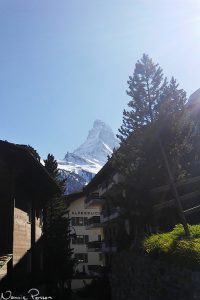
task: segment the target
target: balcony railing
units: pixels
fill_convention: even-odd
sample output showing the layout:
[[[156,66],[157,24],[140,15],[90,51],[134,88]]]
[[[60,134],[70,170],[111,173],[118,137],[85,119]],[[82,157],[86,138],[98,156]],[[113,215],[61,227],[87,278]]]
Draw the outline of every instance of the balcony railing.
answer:
[[[110,242],[103,242],[102,245],[102,251],[105,252],[116,252],[117,250],[117,244],[114,242],[110,243],[112,242],[108,243]]]
[[[91,275],[97,276],[101,276],[102,270],[102,266],[98,265],[88,265],[88,271],[90,274]]]
[[[100,193],[93,193],[89,195],[88,195],[86,199],[85,200],[85,208],[87,208],[92,205],[95,205],[102,204],[103,200],[104,199],[100,197],[99,194]]]
[[[121,174],[117,173],[113,173],[109,179],[104,181],[100,186],[99,184],[99,195],[101,196],[114,189],[112,189],[112,188],[121,183],[124,181],[124,177]],[[116,188],[113,192],[115,191],[116,193]]]
[[[106,181],[100,185],[99,188],[99,194],[100,196],[105,194],[109,189],[110,191],[110,189],[113,185],[114,183],[111,181]]]
[[[98,251],[96,252],[100,252],[102,249],[102,242],[100,241],[92,241],[87,243],[87,247],[88,251],[94,252]]]
[[[118,207],[114,207],[116,208],[113,208],[109,210],[103,210],[101,214],[101,223],[105,223],[105,222],[113,220],[119,217],[120,215],[121,209]]]
[[[100,216],[94,216],[90,218],[87,220],[86,230],[87,229],[91,229],[101,227],[100,218]]]

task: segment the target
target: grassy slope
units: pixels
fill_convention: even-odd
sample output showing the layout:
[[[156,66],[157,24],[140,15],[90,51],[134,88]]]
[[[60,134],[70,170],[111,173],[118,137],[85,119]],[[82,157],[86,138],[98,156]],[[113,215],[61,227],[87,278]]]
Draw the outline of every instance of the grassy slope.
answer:
[[[188,225],[191,233],[191,238],[185,238],[183,228],[180,224],[175,226],[175,227],[171,232],[165,233],[155,234],[145,239],[143,243],[144,252],[153,257],[158,257],[162,259],[167,262],[174,264],[177,266],[200,271],[200,225]]]

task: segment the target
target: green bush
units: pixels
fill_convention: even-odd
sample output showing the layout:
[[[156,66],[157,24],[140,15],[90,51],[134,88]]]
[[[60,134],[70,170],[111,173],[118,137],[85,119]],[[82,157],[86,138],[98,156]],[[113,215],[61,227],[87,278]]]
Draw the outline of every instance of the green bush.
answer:
[[[183,227],[181,224],[177,224],[171,232],[155,234],[145,239],[143,243],[143,248],[146,254],[155,258],[158,257],[169,263],[175,264],[177,266],[200,271],[200,225],[189,225],[189,229],[192,237],[185,237]]]

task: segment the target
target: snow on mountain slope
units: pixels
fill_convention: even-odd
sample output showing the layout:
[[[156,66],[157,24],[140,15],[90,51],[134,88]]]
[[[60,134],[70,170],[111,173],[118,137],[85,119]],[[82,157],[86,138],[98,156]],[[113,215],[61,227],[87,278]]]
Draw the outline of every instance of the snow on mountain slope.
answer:
[[[101,165],[105,164],[107,160],[107,156],[112,154],[113,149],[118,147],[118,142],[115,137],[110,127],[103,122],[99,120],[96,120],[93,125],[93,127],[89,132],[88,136],[85,142],[78,148],[73,152],[76,155],[80,157],[92,160],[96,160],[100,162]]]
[[[108,155],[112,155],[113,148],[118,148],[118,142],[113,133],[110,127],[100,120],[96,120],[93,125],[92,129],[90,130],[88,135],[86,141],[72,153],[67,152],[63,160],[58,160],[58,167],[60,171],[62,177],[67,178],[67,182],[66,193],[68,194],[76,190],[80,190],[83,186],[87,184],[102,167],[107,161]]]

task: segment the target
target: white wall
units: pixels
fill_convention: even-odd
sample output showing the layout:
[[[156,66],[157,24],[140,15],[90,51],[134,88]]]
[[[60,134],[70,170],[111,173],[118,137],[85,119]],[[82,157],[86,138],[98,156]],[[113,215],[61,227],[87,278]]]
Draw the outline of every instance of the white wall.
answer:
[[[70,218],[75,217],[85,217],[89,218],[93,216],[100,216],[101,209],[101,205],[92,206],[92,208],[88,207],[90,208],[85,209],[84,200],[85,202],[85,197],[82,197],[76,200],[75,200],[70,204],[69,209],[69,216]],[[88,255],[88,263],[79,263],[79,264],[76,269],[80,271],[81,272],[83,271],[83,267],[84,265],[87,272],[87,265],[102,265],[103,263],[104,262],[99,259],[99,253],[102,253],[100,252],[93,252],[87,251],[87,248],[86,244],[76,245],[78,244],[71,244],[71,248],[75,249],[74,250],[74,254],[77,253],[87,253]],[[89,230],[86,229],[86,226],[73,226],[71,234],[75,231],[76,235],[88,235],[89,237],[89,241],[96,241],[98,240],[98,236],[101,235],[101,239],[103,240],[103,230],[104,229],[100,228]]]

